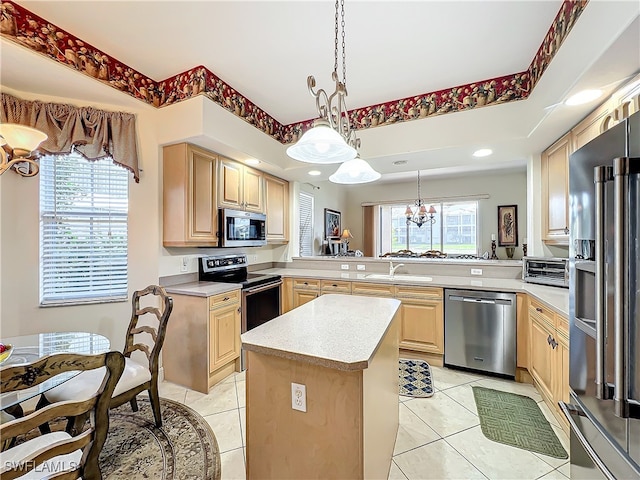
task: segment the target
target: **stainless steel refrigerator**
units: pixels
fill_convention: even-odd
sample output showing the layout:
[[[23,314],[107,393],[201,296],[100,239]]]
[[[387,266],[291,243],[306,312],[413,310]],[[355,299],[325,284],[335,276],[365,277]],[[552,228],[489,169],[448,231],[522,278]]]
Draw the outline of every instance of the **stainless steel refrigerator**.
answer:
[[[640,111],[619,123],[572,154],[569,161],[570,256],[570,404],[560,404],[571,426],[570,440],[571,478],[612,478],[623,479],[640,478],[640,167]]]

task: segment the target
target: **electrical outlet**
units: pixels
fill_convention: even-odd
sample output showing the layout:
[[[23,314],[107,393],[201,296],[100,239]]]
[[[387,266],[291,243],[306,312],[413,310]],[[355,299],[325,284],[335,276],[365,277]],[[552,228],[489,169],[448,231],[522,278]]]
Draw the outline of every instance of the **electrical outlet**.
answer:
[[[482,275],[482,269],[476,269],[472,268],[471,271],[471,275]]]
[[[341,264],[341,269],[344,270],[349,270],[349,264]]]
[[[183,256],[185,257],[182,257],[181,270],[181,272],[188,272],[188,263],[189,259],[187,256]]]
[[[362,264],[358,264],[357,266],[357,270],[363,271],[366,270],[366,266]]]
[[[306,386],[301,384],[293,383],[291,385],[291,393],[292,409],[304,412],[306,412]]]
[[[341,278],[349,279],[350,278],[350,274],[348,273],[341,273]]]

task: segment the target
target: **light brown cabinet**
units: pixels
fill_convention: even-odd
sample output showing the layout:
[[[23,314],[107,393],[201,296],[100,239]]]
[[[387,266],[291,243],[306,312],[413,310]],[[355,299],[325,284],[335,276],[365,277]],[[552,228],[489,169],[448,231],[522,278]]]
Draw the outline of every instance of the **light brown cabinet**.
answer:
[[[213,385],[235,371],[240,370],[240,330],[241,326],[240,289],[208,297],[202,297],[171,293],[174,305],[163,347],[163,366],[165,379],[206,394]]]
[[[569,156],[571,152],[571,134],[567,133],[542,154],[541,160],[542,194],[543,242],[551,244],[568,245],[569,239],[569,209],[568,205],[569,189]]]
[[[396,297],[401,301],[400,348],[439,355],[444,355],[444,328],[443,305],[443,290],[439,288],[411,286],[396,286]]]
[[[264,173],[237,162],[221,157],[220,156],[218,171],[218,205],[222,208],[228,208],[260,213],[265,213],[264,188]]]
[[[592,112],[571,130],[572,146],[571,153],[577,150],[598,136],[613,125],[609,116],[610,110],[609,102],[602,105]]]
[[[328,294],[342,294],[351,295],[351,281],[327,280],[322,280],[320,284],[321,295]]]
[[[293,298],[292,307],[296,308],[315,299],[320,295],[320,280],[311,278],[295,278],[293,281]]]
[[[215,154],[186,143],[163,147],[163,246],[218,246],[218,230],[216,196],[216,163],[218,158]]]
[[[522,293],[517,293],[516,309],[517,333],[517,360],[516,364],[518,368],[527,369],[529,368],[529,316],[528,312],[529,304],[529,300],[527,295]]]
[[[545,402],[559,420],[564,430],[568,432],[568,426],[558,406],[558,402],[569,402],[569,349],[568,320],[564,317],[553,312],[536,300],[530,299],[529,313],[530,323],[530,348],[529,371]]]
[[[268,243],[289,243],[289,183],[285,180],[270,175],[264,174],[266,206],[266,212],[267,216],[266,225],[266,237]]]
[[[281,288],[281,313],[283,314],[288,312],[293,309],[293,278],[287,277],[283,277],[282,280],[283,282]]]

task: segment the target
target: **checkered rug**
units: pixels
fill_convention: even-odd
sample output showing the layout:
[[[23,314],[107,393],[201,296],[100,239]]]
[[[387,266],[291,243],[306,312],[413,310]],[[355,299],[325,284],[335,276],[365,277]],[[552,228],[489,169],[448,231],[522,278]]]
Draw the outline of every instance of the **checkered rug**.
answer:
[[[431,397],[434,391],[430,367],[426,361],[409,359],[399,359],[399,394],[404,396],[417,397]]]

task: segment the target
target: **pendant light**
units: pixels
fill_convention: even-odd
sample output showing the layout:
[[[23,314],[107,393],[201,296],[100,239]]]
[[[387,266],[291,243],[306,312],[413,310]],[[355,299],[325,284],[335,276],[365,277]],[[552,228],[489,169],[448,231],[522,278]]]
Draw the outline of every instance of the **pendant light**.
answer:
[[[344,14],[344,0],[336,0],[335,7],[335,30],[334,68],[331,79],[335,82],[335,91],[330,95],[323,89],[315,90],[316,84],[315,79],[312,75],[307,78],[307,86],[310,93],[316,100],[316,107],[319,118],[314,121],[313,127],[303,134],[297,143],[287,148],[286,153],[294,159],[305,162],[322,164],[343,163],[338,170],[330,178],[331,182],[349,184],[370,182],[378,179],[381,175],[373,170],[367,162],[359,158],[357,150],[360,146],[360,142],[351,126],[345,99],[347,95],[346,81],[345,25]],[[340,31],[342,39],[341,45],[342,51],[342,81],[338,74],[338,48]],[[341,22],[337,22],[340,16]]]

